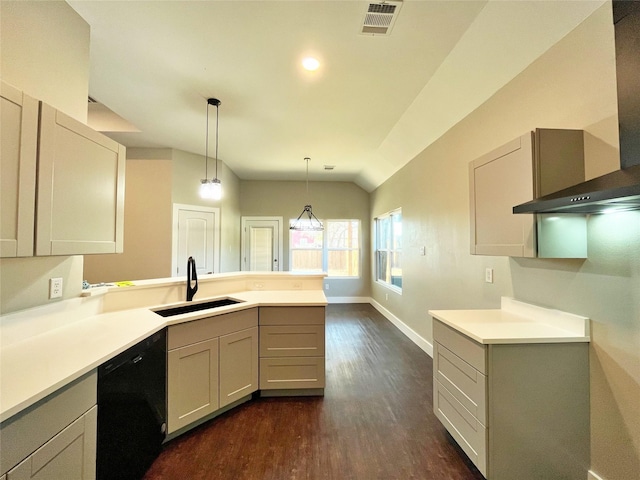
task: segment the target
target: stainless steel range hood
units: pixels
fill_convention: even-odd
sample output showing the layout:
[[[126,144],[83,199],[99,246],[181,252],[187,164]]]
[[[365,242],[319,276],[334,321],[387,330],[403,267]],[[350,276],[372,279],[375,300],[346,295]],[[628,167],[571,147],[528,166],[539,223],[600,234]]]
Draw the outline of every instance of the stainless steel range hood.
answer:
[[[513,207],[513,213],[605,213],[610,211],[635,210],[640,209],[640,164],[632,167],[615,171],[557,192],[517,206]]]
[[[613,0],[613,14],[615,27],[616,61],[620,139],[620,157],[621,169],[613,172],[514,207],[512,213],[603,213],[614,210],[640,210],[640,74],[640,2],[617,0]]]

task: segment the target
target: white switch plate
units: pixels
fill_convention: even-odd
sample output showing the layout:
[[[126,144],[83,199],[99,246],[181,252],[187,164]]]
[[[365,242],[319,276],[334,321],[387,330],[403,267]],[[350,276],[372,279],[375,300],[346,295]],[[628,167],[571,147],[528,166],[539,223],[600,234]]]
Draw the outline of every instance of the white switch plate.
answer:
[[[49,298],[52,299],[57,298],[61,298],[62,296],[63,282],[63,278],[59,277],[55,278],[51,278],[49,285]]]
[[[491,268],[486,268],[485,271],[485,282],[488,283],[493,283],[493,269]]]

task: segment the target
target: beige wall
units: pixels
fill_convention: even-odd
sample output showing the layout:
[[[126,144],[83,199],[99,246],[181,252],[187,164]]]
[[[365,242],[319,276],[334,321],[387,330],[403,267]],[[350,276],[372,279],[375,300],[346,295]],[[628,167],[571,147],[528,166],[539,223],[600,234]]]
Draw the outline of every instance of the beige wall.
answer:
[[[624,480],[637,477],[640,470],[640,212],[591,217],[588,222],[589,259],[585,260],[547,260],[473,256],[469,254],[468,162],[535,127],[586,129],[587,133],[587,175],[593,176],[612,170],[618,164],[617,141],[617,119],[613,35],[610,3],[605,5],[485,103],[424,151],[371,195],[371,217],[398,207],[403,209],[403,289],[402,297],[374,283],[372,287],[373,297],[431,343],[431,322],[427,309],[496,308],[503,295],[591,317],[593,330],[591,353],[591,469],[605,480]],[[484,283],[484,267],[494,267],[495,284]],[[419,246],[425,246],[427,255],[419,256]]]
[[[124,250],[123,254],[89,255],[84,256],[84,278],[92,283],[167,277],[171,276],[172,223],[172,198],[171,190],[172,162],[170,156],[171,151],[167,149],[168,159],[158,155],[148,159],[127,158],[125,180],[125,211]]]
[[[46,102],[82,122],[86,122],[88,93],[90,29],[88,24],[64,1],[33,2],[29,1],[4,1],[0,2],[0,26],[2,50],[0,69],[2,79],[38,99]]]
[[[81,121],[86,121],[89,74],[89,25],[64,2],[59,1],[43,2],[23,2],[1,1],[0,6],[0,72],[3,80],[23,90],[35,98],[44,101]],[[63,277],[63,299],[75,297],[81,292],[82,280],[83,257],[61,257],[0,259],[0,313],[5,313],[61,300],[48,300],[49,278]]]
[[[288,223],[290,219],[296,219],[306,204],[310,202],[313,208],[313,212],[319,219],[361,219],[362,246],[361,259],[362,271],[359,279],[326,279],[325,284],[329,284],[329,290],[325,289],[325,294],[329,297],[369,297],[370,264],[368,260],[370,247],[369,194],[355,184],[347,182],[309,182],[309,192],[307,196],[306,182],[280,181],[240,181],[241,216],[283,216],[285,226],[283,246],[284,257],[282,264],[284,270],[289,270],[289,248]]]

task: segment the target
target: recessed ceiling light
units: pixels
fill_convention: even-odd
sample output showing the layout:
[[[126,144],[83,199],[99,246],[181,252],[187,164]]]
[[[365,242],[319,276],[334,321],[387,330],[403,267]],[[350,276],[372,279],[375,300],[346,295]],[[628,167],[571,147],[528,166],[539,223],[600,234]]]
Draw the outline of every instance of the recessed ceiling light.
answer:
[[[305,69],[309,71],[314,71],[318,69],[320,64],[319,65],[319,61],[315,58],[311,57],[307,57],[302,60],[302,64]]]

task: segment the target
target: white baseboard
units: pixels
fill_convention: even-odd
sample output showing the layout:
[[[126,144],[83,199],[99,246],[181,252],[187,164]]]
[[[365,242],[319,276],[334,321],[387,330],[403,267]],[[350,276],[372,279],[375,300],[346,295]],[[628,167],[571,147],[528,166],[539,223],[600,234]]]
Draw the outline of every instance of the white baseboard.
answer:
[[[362,303],[371,303],[371,297],[332,297],[326,296],[327,300],[329,304],[336,304],[357,303],[355,304]]]
[[[590,469],[588,472],[587,480],[604,480],[604,479],[592,471]]]
[[[399,329],[404,334],[420,348],[433,358],[433,345],[426,340],[398,318],[376,301],[373,299],[369,299],[372,306],[377,310]]]

